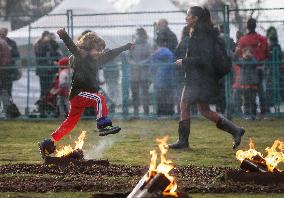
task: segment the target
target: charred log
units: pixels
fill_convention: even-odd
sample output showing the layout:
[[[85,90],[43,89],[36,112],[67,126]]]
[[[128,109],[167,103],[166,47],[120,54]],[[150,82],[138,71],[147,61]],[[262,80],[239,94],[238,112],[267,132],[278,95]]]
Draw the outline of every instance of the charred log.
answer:
[[[165,175],[161,173],[158,173],[151,177],[147,180],[147,174],[140,180],[133,190],[128,196],[128,198],[132,198],[159,197],[163,196],[163,192],[171,182]]]
[[[264,164],[260,162],[254,161],[247,159],[243,160],[243,161],[240,166],[241,169],[248,172],[268,172],[268,170],[266,164]]]

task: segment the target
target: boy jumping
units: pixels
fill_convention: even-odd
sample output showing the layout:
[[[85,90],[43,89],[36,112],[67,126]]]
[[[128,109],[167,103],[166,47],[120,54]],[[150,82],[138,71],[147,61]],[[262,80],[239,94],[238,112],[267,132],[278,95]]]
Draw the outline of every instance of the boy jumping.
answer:
[[[117,126],[112,126],[112,122],[108,117],[108,108],[106,102],[105,96],[98,93],[99,88],[98,71],[101,66],[107,62],[112,60],[122,52],[130,49],[134,47],[134,45],[130,43],[115,49],[104,52],[105,46],[105,41],[94,32],[90,32],[86,34],[75,44],[64,29],[59,29],[57,33],[72,54],[70,61],[71,65],[73,65],[74,71],[72,78],[72,84],[69,96],[70,100],[70,107],[69,114],[60,127],[55,130],[51,135],[51,138],[46,139],[38,143],[42,159],[54,152],[56,148],[54,143],[60,140],[75,127],[86,107],[92,107],[96,108],[97,114],[97,127],[99,130],[99,135],[104,136],[117,133],[122,129]]]

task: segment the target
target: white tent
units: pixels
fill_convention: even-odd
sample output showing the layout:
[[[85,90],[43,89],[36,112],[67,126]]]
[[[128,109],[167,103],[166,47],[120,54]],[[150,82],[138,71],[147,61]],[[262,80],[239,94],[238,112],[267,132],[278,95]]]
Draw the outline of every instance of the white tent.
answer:
[[[73,19],[74,35],[75,37],[81,34],[84,30],[89,29],[96,31],[106,40],[109,47],[112,47],[128,42],[136,27],[141,26],[146,26],[150,36],[153,30],[153,23],[162,18],[167,18],[170,23],[184,23],[185,14],[180,12],[178,8],[169,0],[133,0],[134,4],[125,4],[126,1],[120,0],[116,1],[110,0],[65,0],[59,5],[48,15],[44,16],[31,24],[31,28],[30,35],[33,43],[38,38],[44,30],[48,30],[54,32],[61,27],[67,27],[67,10],[72,10],[73,14]],[[9,33],[9,36],[17,41],[21,45],[28,43],[29,31],[29,27],[27,26]],[[155,14],[153,13],[121,14],[109,14],[107,13],[130,12],[144,12],[144,11],[148,12],[155,11],[160,11],[164,12]],[[173,28],[175,32],[179,34],[181,31],[182,25],[175,25]],[[118,5],[124,5],[123,9]],[[176,11],[174,12],[166,12],[168,11]]]

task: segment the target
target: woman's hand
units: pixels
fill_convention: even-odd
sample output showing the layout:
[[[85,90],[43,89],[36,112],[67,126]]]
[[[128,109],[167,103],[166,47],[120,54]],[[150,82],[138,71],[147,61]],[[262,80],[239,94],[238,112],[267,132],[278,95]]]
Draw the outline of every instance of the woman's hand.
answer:
[[[183,66],[182,65],[182,59],[178,59],[177,61],[176,59],[176,65],[179,67]]]

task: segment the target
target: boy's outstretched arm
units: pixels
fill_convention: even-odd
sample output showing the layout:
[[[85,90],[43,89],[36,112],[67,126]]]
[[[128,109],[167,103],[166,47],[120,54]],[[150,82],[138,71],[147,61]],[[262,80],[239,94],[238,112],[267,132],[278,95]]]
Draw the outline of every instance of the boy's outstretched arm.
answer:
[[[102,65],[112,60],[122,52],[130,49],[134,47],[134,44],[130,43],[127,44],[122,46],[108,51],[103,53],[98,57],[95,60],[97,64]]]
[[[62,39],[64,43],[70,52],[75,56],[79,57],[80,55],[80,50],[75,44],[72,39],[71,39],[67,33],[64,28],[57,30],[57,34],[59,35],[60,39]]]

